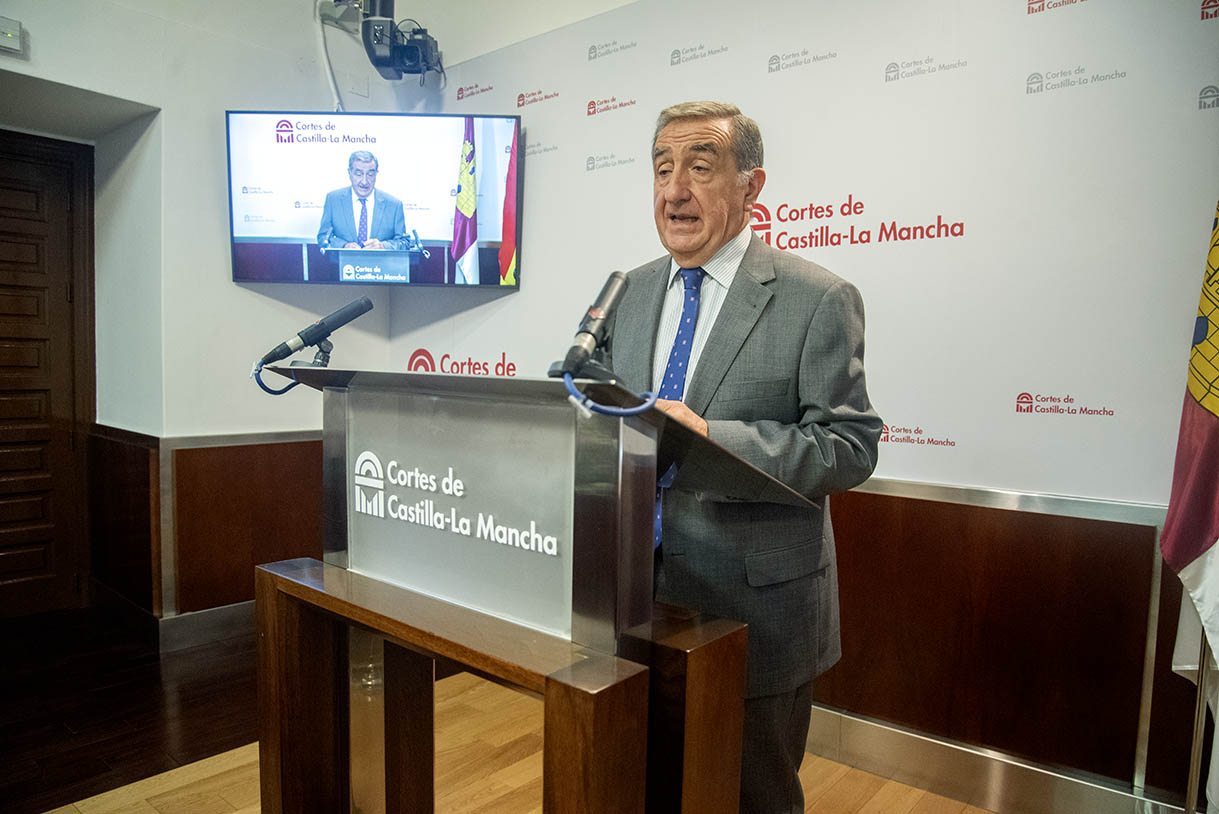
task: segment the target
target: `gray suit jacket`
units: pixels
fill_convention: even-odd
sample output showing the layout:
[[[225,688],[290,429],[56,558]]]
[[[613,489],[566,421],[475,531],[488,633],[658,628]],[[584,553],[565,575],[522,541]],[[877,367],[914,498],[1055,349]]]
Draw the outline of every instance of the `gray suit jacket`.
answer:
[[[682,400],[708,422],[710,439],[814,501],[813,508],[730,501],[683,488],[681,472],[663,499],[663,568],[656,586],[657,598],[749,624],[748,694],[752,697],[789,691],[828,669],[841,655],[835,552],[826,496],[862,483],[875,468],[881,421],[868,401],[863,367],[864,323],[862,300],[854,287],[818,265],[772,248],[753,236]],[[670,259],[666,256],[628,273],[630,284],[616,312],[609,362],[628,388],[650,390],[653,352]]]
[[[329,192],[326,197],[317,240],[319,247],[323,249],[341,248],[347,243],[356,241],[357,229],[351,201],[351,186]],[[368,237],[377,239],[384,243],[387,249],[402,250],[409,248],[402,202],[394,196],[374,188],[373,221],[369,224]]]

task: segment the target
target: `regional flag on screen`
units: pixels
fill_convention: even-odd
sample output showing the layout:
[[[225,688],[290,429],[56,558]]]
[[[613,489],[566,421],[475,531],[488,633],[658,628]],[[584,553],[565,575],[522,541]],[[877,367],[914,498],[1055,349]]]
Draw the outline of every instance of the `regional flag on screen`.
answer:
[[[1212,650],[1219,653],[1219,546],[1214,545],[1219,538],[1219,210],[1217,206],[1193,336],[1184,406],[1182,413],[1169,508],[1161,539],[1161,548],[1165,561],[1176,572],[1197,607]]]
[[[455,264],[455,283],[478,285],[479,281],[479,268],[477,242],[477,201],[475,143],[473,117],[465,117],[464,136],[459,161],[454,220],[454,230],[451,251]]]
[[[513,138],[505,187],[503,206],[503,216],[501,236],[501,246],[499,251],[500,285],[516,285],[517,250],[516,245],[517,215],[516,211],[517,203],[516,195],[517,189],[517,134],[515,128]]]

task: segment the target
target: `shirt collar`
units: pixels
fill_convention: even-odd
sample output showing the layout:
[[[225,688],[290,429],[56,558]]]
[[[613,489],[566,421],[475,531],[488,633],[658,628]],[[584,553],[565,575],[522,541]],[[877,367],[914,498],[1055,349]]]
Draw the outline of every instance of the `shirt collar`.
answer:
[[[726,289],[729,288],[742,261],[751,239],[752,229],[747,225],[709,260],[702,267],[707,276]],[[668,281],[668,285],[672,285],[674,279],[681,268],[675,259],[671,259]]]

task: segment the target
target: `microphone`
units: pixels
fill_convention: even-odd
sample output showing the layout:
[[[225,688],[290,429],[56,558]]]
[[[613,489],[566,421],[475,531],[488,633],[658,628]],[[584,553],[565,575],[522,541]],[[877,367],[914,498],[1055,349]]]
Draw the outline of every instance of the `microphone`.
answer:
[[[259,363],[259,367],[284,359],[304,347],[318,344],[327,338],[331,333],[372,309],[373,305],[369,297],[363,297],[345,305],[331,314],[320,319],[273,349],[263,356]]]
[[[605,343],[605,326],[627,288],[629,283],[624,273],[616,271],[610,274],[596,300],[589,308],[581,322],[572,344],[561,366],[561,372],[577,375],[596,349]]]
[[[412,230],[413,242],[412,248],[421,252],[422,256],[426,259],[431,257],[430,252],[424,248],[416,230]]]

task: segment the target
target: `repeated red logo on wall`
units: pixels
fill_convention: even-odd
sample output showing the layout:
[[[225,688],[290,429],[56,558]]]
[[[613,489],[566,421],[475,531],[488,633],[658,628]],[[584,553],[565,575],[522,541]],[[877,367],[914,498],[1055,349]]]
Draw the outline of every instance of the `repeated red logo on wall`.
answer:
[[[506,352],[501,351],[499,360],[474,360],[471,356],[463,360],[454,357],[447,352],[441,355],[438,364],[433,355],[426,348],[419,348],[412,353],[408,361],[407,368],[408,372],[436,372],[452,375],[513,377],[519,372],[516,363],[507,359]]]
[[[433,357],[429,351],[423,348],[418,348],[411,355],[408,362],[407,369],[410,372],[436,372],[436,365]]]
[[[1016,399],[1016,413],[1029,413],[1033,412],[1033,396],[1029,393],[1025,392],[1018,395]]]
[[[769,245],[771,244],[771,215],[767,207],[756,201],[752,208],[751,215],[751,227],[758,236],[762,240]]]
[[[1027,13],[1032,14],[1045,11],[1046,0],[1028,0],[1028,6]]]
[[[1201,20],[1208,20],[1219,19],[1219,0],[1202,0],[1201,7]]]
[[[285,119],[277,122],[275,126],[276,136],[276,143],[294,143],[294,128],[291,122]]]
[[[882,432],[879,438],[879,442],[888,442],[890,432],[889,428],[887,424],[882,424]]]

